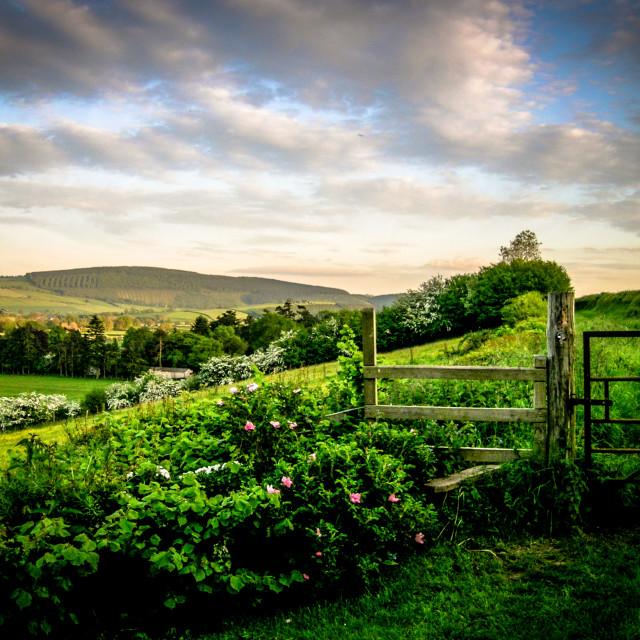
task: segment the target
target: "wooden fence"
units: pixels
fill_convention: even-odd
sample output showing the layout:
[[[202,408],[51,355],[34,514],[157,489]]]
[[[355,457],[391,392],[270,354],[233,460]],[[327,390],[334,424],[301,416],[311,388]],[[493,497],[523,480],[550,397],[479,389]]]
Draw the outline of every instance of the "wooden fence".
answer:
[[[465,459],[480,462],[502,462],[530,455],[536,455],[546,458],[575,457],[575,428],[573,392],[574,297],[569,293],[551,293],[548,298],[547,355],[534,356],[533,367],[400,366],[378,366],[377,359],[375,311],[369,308],[363,312],[364,416],[368,418],[516,422],[533,423],[533,449],[464,448],[459,452]],[[383,379],[419,379],[533,381],[533,408],[486,408],[462,407],[379,405],[377,381]]]

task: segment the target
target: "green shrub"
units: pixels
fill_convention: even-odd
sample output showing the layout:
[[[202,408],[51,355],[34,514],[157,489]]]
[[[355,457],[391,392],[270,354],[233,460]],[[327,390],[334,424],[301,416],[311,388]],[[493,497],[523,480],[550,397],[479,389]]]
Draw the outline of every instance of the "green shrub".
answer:
[[[93,388],[86,394],[81,406],[83,411],[91,414],[95,414],[105,410],[107,406],[107,397],[104,388]]]

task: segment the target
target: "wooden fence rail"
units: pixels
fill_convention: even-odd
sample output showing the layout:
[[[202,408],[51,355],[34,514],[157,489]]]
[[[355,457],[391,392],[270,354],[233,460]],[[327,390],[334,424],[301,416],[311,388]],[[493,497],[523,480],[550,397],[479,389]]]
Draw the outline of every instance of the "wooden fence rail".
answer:
[[[548,356],[534,356],[533,367],[395,366],[377,366],[376,325],[375,310],[369,309],[363,310],[364,417],[369,418],[513,422],[534,423],[533,450],[489,449],[471,449],[462,457],[490,462],[500,462],[532,453],[548,459],[552,457],[573,457],[575,450],[575,423],[572,410],[573,380],[573,293],[551,293],[549,297],[547,336]],[[529,381],[533,382],[533,408],[496,408],[382,405],[378,403],[377,379],[419,379]]]

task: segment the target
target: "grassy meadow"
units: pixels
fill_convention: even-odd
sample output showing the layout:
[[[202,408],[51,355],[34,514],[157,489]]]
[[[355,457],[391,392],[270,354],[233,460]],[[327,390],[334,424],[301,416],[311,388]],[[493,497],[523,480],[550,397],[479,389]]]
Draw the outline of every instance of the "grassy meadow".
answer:
[[[70,400],[81,401],[89,390],[96,388],[103,388],[113,383],[115,380],[107,379],[77,378],[57,376],[33,375],[18,375],[0,374],[0,397],[14,397],[26,392],[34,392],[45,395],[54,395],[59,394],[64,395]]]

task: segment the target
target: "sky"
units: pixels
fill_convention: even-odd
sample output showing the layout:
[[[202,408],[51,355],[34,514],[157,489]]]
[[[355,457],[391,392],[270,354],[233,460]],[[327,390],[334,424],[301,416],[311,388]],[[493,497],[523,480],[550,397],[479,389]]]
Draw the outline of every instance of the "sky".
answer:
[[[535,232],[544,258],[566,267],[578,295],[640,288],[640,1],[632,0],[123,0],[0,0],[0,275],[95,266],[155,266],[217,275],[256,276],[334,287],[361,294],[401,293],[439,274],[472,273],[499,260],[501,250],[523,229]]]

